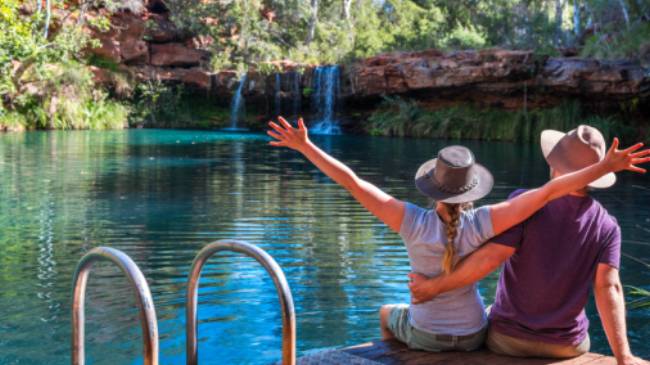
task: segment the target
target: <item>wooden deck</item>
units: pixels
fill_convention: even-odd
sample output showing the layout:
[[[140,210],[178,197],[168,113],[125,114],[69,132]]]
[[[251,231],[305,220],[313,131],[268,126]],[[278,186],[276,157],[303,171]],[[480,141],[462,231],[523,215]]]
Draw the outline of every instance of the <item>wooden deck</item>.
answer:
[[[486,350],[471,352],[449,352],[435,353],[410,350],[400,342],[394,341],[376,341],[341,349],[318,352],[306,355],[298,359],[297,364],[302,365],[376,365],[380,364],[427,365],[513,365],[517,364],[528,365],[546,365],[551,364],[574,365],[616,365],[615,358],[599,354],[589,353],[579,357],[565,360],[530,358],[519,358],[500,356]]]

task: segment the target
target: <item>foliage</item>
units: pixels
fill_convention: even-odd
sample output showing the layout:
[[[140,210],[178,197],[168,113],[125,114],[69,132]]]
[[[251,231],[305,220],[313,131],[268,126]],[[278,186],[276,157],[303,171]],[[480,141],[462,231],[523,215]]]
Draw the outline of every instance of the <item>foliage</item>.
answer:
[[[83,29],[84,13],[90,4],[85,2],[73,3],[51,0],[48,9],[31,9],[19,0],[5,0],[0,5],[0,117],[0,125],[10,126],[20,124],[28,128],[58,128],[62,129],[79,128],[121,128],[125,122],[128,109],[119,103],[107,100],[107,94],[94,88],[91,72],[79,56],[84,48],[94,43]],[[91,24],[100,28],[106,25],[105,19],[98,17]],[[51,10],[65,8],[66,13]]]
[[[617,30],[613,25],[611,30],[605,34],[594,34],[587,38],[585,45],[581,52],[583,56],[605,59],[639,58],[650,66],[650,23],[646,22],[640,22],[632,25],[628,28],[620,28]]]
[[[629,291],[628,292],[629,295],[635,297],[635,299],[628,303],[631,309],[635,309],[650,308],[650,291],[639,287],[628,286]]]
[[[616,136],[633,139],[638,138],[638,131],[613,117],[602,117],[594,115],[585,115],[578,102],[568,102],[552,108],[527,111],[523,110],[507,110],[487,109],[469,106],[457,106],[433,110],[424,109],[417,102],[397,97],[387,97],[378,109],[374,111],[365,124],[365,129],[371,134],[376,135],[463,139],[497,140],[531,142],[536,140],[544,129],[568,130],[582,123],[599,128],[607,139]]]
[[[270,61],[287,58],[300,63],[343,63],[384,52],[421,50],[426,48],[457,49],[494,47],[534,49],[538,54],[554,55],[568,48],[584,56],[613,59],[637,58],[650,63],[650,2],[642,0],[422,0],[164,0],[172,20],[184,35],[199,35],[210,41],[202,42],[202,47],[210,52],[212,70],[232,69],[241,73],[252,67],[263,73],[276,72]],[[109,123],[103,110],[113,108],[120,118],[128,111],[123,106],[108,101],[106,93],[95,90],[90,79],[89,64],[110,71],[120,86],[112,90],[112,96],[125,97],[135,95],[131,119],[153,121],[161,117],[167,118],[183,109],[181,97],[171,88],[153,83],[139,85],[135,92],[114,62],[94,56],[87,56],[82,50],[97,44],[84,29],[88,26],[105,30],[110,26],[106,14],[121,10],[139,13],[144,12],[146,3],[141,0],[59,0],[39,1],[3,0],[0,5],[0,124],[24,125],[29,128],[79,128],[117,126],[124,124],[122,119]],[[465,112],[451,111],[433,113],[420,111],[408,102],[391,108],[405,114],[396,119],[379,111],[372,119],[377,132],[453,135],[479,133],[475,131],[453,131],[448,125],[472,125],[461,121],[475,119]],[[511,114],[494,122],[505,129],[522,118],[527,129],[547,122],[544,115],[532,113]],[[621,129],[619,121],[603,118],[592,121],[612,130]],[[400,118],[420,120],[417,127],[400,124]],[[88,12],[99,8],[106,9],[89,17]],[[305,96],[309,96],[311,89],[304,89]],[[416,115],[408,115],[414,107]]]
[[[304,63],[334,63],[375,55],[382,52],[419,50],[427,48],[460,49],[500,46],[510,48],[535,49],[538,53],[557,54],[559,48],[580,47],[587,41],[584,54],[611,57],[618,55],[637,57],[646,43],[650,4],[636,0],[577,0],[572,2],[564,0],[491,0],[487,1],[465,0],[452,1],[444,0],[313,0],[307,1],[247,0],[238,1],[210,0],[191,2],[180,0],[167,0],[176,24],[187,31],[209,35],[215,41],[209,48],[213,55],[212,62],[215,69],[227,68],[241,70],[274,59],[287,58]]]
[[[172,127],[177,128],[194,127],[207,128],[224,127],[229,123],[230,113],[229,109],[216,105],[213,101],[203,96],[191,92],[181,85],[170,85],[159,82],[151,81],[140,83],[135,90],[133,108],[129,117],[131,125],[152,125],[158,127]]]
[[[464,49],[478,49],[484,47],[486,43],[485,35],[481,34],[473,26],[465,27],[461,27],[459,26],[444,38],[443,43],[445,48]]]

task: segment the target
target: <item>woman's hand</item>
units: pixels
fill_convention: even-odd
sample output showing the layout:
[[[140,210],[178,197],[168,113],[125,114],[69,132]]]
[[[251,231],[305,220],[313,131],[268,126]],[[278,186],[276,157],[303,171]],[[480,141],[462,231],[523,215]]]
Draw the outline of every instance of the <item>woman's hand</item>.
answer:
[[[643,157],[650,155],[650,149],[646,149],[639,152],[634,152],[639,150],[643,145],[643,143],[638,143],[623,150],[618,150],[619,142],[618,138],[614,138],[613,142],[606,155],[603,162],[607,167],[608,171],[615,172],[627,170],[639,173],[645,173],[646,170],[635,165],[637,165],[650,162],[650,157]]]
[[[276,140],[268,142],[270,145],[278,147],[287,147],[295,150],[301,152],[303,148],[309,144],[308,131],[301,117],[298,121],[298,128],[294,128],[281,116],[278,118],[280,125],[272,121],[269,122],[269,126],[274,130],[268,130],[267,134]]]

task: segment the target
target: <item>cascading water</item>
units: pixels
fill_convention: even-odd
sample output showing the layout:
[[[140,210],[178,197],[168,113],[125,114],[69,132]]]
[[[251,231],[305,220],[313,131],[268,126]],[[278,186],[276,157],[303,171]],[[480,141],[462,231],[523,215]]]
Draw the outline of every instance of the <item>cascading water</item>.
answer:
[[[331,66],[322,66],[318,67],[314,70],[313,83],[314,94],[313,95],[313,105],[315,105],[317,110],[317,123],[309,130],[314,134],[323,134],[330,135],[341,134],[341,129],[334,117],[335,108],[339,89],[339,68],[336,64]]]
[[[301,76],[299,72],[293,71],[291,75],[292,87],[291,93],[292,101],[292,116],[297,117],[300,111],[302,93],[301,92]]]
[[[240,80],[234,96],[231,103],[231,124],[229,128],[225,128],[224,130],[233,131],[238,131],[247,130],[244,128],[238,127],[239,117],[244,110],[245,106],[245,102],[242,93],[244,87],[246,83],[247,78],[247,74],[243,74]]]
[[[275,101],[275,115],[277,116],[281,115],[282,111],[282,96],[281,94],[282,90],[281,77],[280,73],[276,73],[275,76],[275,93],[274,97]]]

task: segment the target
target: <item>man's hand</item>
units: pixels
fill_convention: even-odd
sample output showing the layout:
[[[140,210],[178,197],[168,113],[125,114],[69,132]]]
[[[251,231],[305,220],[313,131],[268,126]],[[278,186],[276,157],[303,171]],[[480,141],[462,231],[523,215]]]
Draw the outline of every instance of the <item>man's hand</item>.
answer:
[[[620,359],[617,359],[617,365],[643,365],[647,364],[647,362],[641,359],[630,354],[630,355],[625,356]]]
[[[411,304],[420,304],[429,301],[439,294],[439,291],[436,284],[437,283],[435,278],[429,279],[428,277],[418,273],[409,273],[409,283],[408,285],[411,292]]]
[[[618,150],[619,142],[618,138],[615,137],[603,161],[606,166],[608,171],[615,172],[627,170],[639,173],[645,173],[646,170],[635,165],[638,165],[650,162],[650,158],[644,156],[650,155],[650,149],[647,149],[637,152],[643,145],[643,143],[638,143],[626,149]]]
[[[276,140],[269,142],[270,145],[278,147],[287,147],[295,150],[301,152],[304,147],[309,143],[308,131],[301,117],[298,121],[298,128],[292,127],[290,123],[286,121],[283,117],[278,117],[279,124],[271,121],[269,125],[273,130],[266,131],[268,135]]]

